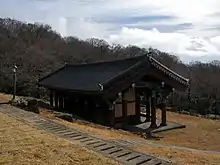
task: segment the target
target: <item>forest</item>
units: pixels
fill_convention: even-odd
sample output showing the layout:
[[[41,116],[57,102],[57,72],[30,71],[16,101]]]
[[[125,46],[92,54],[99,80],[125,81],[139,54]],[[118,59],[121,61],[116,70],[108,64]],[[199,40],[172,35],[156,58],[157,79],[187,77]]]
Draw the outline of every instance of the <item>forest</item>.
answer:
[[[220,108],[210,108],[210,105],[216,105],[212,107],[218,107],[218,102],[220,102],[220,75],[220,63],[218,60],[204,63],[197,61],[192,62],[189,64],[185,64],[175,55],[160,51],[153,48],[145,49],[130,45],[130,46],[125,47],[121,45],[109,45],[106,41],[95,38],[91,38],[86,40],[82,40],[76,37],[62,37],[48,25],[38,23],[32,24],[7,18],[1,19],[0,17],[0,92],[9,93],[13,93],[13,66],[17,64],[17,94],[26,96],[30,96],[40,98],[44,98],[47,96],[45,90],[40,88],[36,85],[39,78],[40,78],[63,66],[67,62],[72,64],[81,63],[86,63],[111,60],[121,59],[143,53],[150,52],[154,52],[155,58],[168,67],[178,73],[190,79],[190,87],[185,93],[175,92],[169,99],[169,103],[176,107],[180,112],[182,110],[203,115],[210,114],[220,115]]]

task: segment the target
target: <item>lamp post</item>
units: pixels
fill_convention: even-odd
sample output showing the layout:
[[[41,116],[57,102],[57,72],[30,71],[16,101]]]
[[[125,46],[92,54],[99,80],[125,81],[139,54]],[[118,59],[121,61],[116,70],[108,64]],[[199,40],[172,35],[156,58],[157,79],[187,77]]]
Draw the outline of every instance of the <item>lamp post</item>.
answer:
[[[12,100],[15,101],[16,91],[16,77],[17,67],[18,66],[14,65],[13,70],[13,96]]]

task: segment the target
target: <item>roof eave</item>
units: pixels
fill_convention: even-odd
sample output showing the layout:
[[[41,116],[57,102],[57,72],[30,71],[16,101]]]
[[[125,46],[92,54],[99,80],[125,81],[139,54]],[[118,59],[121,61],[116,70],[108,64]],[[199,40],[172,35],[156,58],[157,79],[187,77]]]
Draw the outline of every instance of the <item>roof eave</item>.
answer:
[[[45,85],[38,83],[39,86],[47,89],[53,91],[65,92],[70,93],[78,93],[91,94],[95,94],[99,95],[103,93],[105,91],[97,90],[86,90],[88,91],[84,90],[69,89],[54,87],[47,85]]]
[[[171,78],[187,88],[189,84],[189,79],[186,78],[178,74],[161,63],[155,59],[153,57],[149,56],[149,60],[151,65],[155,68],[167,75]]]

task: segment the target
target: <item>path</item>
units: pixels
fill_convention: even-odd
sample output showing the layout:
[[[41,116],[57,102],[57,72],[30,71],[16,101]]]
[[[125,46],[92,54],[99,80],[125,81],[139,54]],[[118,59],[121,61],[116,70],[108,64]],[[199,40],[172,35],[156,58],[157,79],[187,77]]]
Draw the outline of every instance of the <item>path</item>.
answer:
[[[121,144],[122,145],[129,146],[133,147],[131,146],[138,145],[143,145],[147,146],[160,147],[164,148],[175,149],[189,151],[196,153],[205,154],[213,154],[220,155],[220,152],[216,151],[204,150],[195,149],[181,146],[177,146],[169,145],[159,144],[145,140],[132,140],[128,141],[124,140],[114,140],[117,142]]]
[[[171,163],[161,159],[132,150],[127,148],[128,147],[123,146],[118,143],[115,143],[98,138],[76,130],[57,123],[50,119],[46,118],[43,117],[33,113],[22,110],[18,108],[7,105],[0,105],[0,112],[6,114],[33,126],[37,128],[54,134],[61,138],[63,138],[73,142],[77,144],[78,145],[86,147],[105,156],[109,158],[111,158],[121,163],[129,165],[171,165]]]

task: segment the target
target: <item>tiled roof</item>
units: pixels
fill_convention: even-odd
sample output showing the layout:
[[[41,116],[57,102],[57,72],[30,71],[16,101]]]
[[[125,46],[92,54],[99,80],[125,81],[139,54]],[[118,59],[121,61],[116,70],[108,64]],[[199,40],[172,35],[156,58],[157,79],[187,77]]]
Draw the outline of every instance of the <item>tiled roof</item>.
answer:
[[[140,61],[142,57],[136,57],[138,58],[134,58],[123,60],[114,61],[97,63],[88,64],[76,65],[67,65],[56,72],[49,75],[39,81],[39,85],[44,86],[50,88],[66,89],[73,90],[94,91],[100,90],[100,88],[99,84],[100,84],[110,79],[116,75],[120,75],[121,73],[135,64]]]
[[[136,66],[140,64],[143,65],[143,62],[149,61],[145,64],[150,65],[155,68],[167,75],[172,79],[186,86],[188,85],[188,80],[166,67],[162,64],[149,55],[145,55],[139,56],[122,60],[94,63],[89,64],[73,65],[66,65],[62,68],[55,72],[39,80],[39,85],[47,88],[56,89],[63,89],[77,91],[89,91],[87,92],[96,91],[101,91],[102,85],[107,83],[111,80],[122,75],[127,71],[131,70],[134,65]]]

